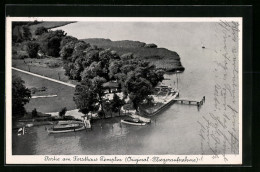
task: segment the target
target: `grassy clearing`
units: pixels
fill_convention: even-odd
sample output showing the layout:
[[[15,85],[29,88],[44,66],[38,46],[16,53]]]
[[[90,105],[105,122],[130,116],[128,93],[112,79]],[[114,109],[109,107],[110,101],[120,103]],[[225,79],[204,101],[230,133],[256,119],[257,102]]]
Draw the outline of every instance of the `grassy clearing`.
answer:
[[[25,82],[25,86],[28,88],[36,87],[37,88],[41,87],[45,87],[48,89],[43,93],[46,95],[53,95],[53,94],[57,95],[57,97],[47,98],[41,98],[31,99],[29,103],[25,105],[25,107],[27,111],[31,111],[35,108],[40,112],[46,113],[47,112],[55,112],[60,111],[63,107],[67,107],[68,111],[76,108],[75,104],[73,100],[74,90],[74,88],[64,85],[47,80],[30,75],[16,71],[12,70],[13,74],[16,75],[20,76]]]
[[[75,81],[69,80],[69,78],[68,77],[64,75],[65,71],[61,66],[59,67],[52,68],[47,65],[50,63],[62,63],[61,60],[61,59],[54,58],[38,59],[33,59],[27,58],[29,59],[20,60],[22,59],[13,59],[12,62],[12,66],[17,68],[20,69],[44,76],[54,79],[59,80],[65,82],[72,83],[76,85],[78,83]]]
[[[44,58],[40,59],[36,58],[28,58],[24,59],[19,59],[19,60],[17,59],[13,60],[13,65],[26,65],[33,66],[42,67],[57,68],[62,67],[62,62],[61,58]]]

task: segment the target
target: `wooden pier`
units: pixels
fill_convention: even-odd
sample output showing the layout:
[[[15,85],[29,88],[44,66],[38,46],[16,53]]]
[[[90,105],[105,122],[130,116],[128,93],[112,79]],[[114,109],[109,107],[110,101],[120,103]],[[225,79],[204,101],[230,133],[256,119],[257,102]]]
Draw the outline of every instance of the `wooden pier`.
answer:
[[[205,104],[205,96],[202,96],[204,97],[200,100],[196,100],[189,98],[176,98],[173,100],[182,104],[194,105],[199,106],[203,105],[204,102]]]
[[[141,114],[142,114],[146,116],[153,116],[157,114],[163,110],[168,107],[172,104],[176,102],[182,103],[183,104],[192,105],[196,105],[198,109],[198,112],[205,101],[205,96],[200,100],[196,100],[189,98],[176,98],[179,96],[179,92],[176,93],[178,94],[176,94],[164,104],[156,110],[154,112],[150,113],[146,112],[144,109],[140,109]]]

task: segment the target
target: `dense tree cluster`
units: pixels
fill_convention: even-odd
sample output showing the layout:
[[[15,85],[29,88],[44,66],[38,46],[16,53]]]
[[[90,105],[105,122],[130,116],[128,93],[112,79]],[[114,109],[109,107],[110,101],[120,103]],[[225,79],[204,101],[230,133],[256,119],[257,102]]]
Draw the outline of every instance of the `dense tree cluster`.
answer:
[[[108,70],[109,64],[111,60],[120,59],[120,57],[116,54],[110,51],[111,50],[106,50],[100,49],[94,46],[91,46],[83,41],[78,41],[72,38],[71,37],[71,41],[68,41],[63,47],[60,52],[61,57],[63,58],[65,73],[71,79],[72,79],[80,81],[84,78],[88,78],[92,79],[96,76],[99,76],[104,78],[109,81]]]
[[[28,25],[24,25],[20,26],[19,25],[15,26],[12,30],[12,42],[15,43],[19,43],[25,41],[31,40],[31,38],[32,36]]]
[[[36,39],[32,39],[30,30],[29,30],[28,26],[23,26],[18,28],[19,29],[23,29],[22,35],[18,34],[18,38],[16,38],[17,36],[16,37],[17,34],[13,34],[13,39],[20,39],[24,42],[26,43],[26,50],[30,58],[38,58],[37,54],[39,50],[44,54],[48,56],[55,57],[59,57],[60,55],[61,46],[63,38],[67,36],[66,35],[63,30],[49,31],[44,27],[40,27],[36,29],[35,34],[37,35]],[[15,30],[12,32],[16,32]]]
[[[20,43],[24,41],[27,41],[32,39],[32,35],[30,31],[30,30],[29,26],[34,25],[39,23],[41,23],[36,20],[32,22],[12,22],[12,43]]]
[[[55,30],[57,31],[52,31],[46,32],[40,35],[37,39],[38,43],[40,44],[40,48],[43,53],[49,56],[55,57],[59,57],[60,47],[61,40],[67,35],[61,30]]]
[[[24,115],[26,111],[25,110],[24,105],[29,102],[31,95],[31,93],[29,89],[28,89],[24,86],[24,82],[20,77],[13,75],[12,78],[12,115],[15,116],[22,116]]]
[[[91,109],[97,105],[104,112],[103,110],[108,108],[113,109],[113,112],[118,112],[120,107],[125,103],[124,101],[119,99],[117,95],[109,102],[103,99],[104,93],[103,83],[108,82],[116,82],[119,84],[119,88],[123,91],[125,97],[129,96],[129,97],[133,106],[137,111],[139,105],[143,100],[148,99],[153,89],[158,83],[164,79],[163,76],[164,72],[162,70],[158,70],[154,65],[150,65],[149,63],[135,58],[132,53],[125,54],[120,57],[117,53],[108,49],[105,50],[94,47],[82,42],[80,44],[80,48],[74,48],[79,45],[74,41],[66,43],[65,47],[69,47],[71,50],[74,44],[74,47],[71,56],[63,56],[65,72],[71,79],[75,79],[82,82],[76,88],[74,99],[77,106],[82,112],[93,112]],[[64,48],[62,51],[67,52]]]

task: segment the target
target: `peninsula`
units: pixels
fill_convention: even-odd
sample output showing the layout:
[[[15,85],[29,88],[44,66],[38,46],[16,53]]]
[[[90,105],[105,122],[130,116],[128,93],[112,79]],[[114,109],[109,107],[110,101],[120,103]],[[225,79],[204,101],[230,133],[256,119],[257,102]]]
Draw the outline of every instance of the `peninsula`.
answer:
[[[108,49],[108,48],[115,51],[120,55],[126,54],[127,53],[131,53],[133,54],[135,58],[143,60],[149,62],[154,65],[158,68],[163,69],[167,72],[175,72],[177,71],[182,72],[186,69],[182,66],[180,59],[180,56],[174,51],[169,50],[165,48],[158,48],[156,44],[152,43],[147,43],[136,41],[131,40],[111,41],[110,39],[96,38],[92,38],[88,39],[83,39],[83,41],[92,45],[94,45],[101,48]]]

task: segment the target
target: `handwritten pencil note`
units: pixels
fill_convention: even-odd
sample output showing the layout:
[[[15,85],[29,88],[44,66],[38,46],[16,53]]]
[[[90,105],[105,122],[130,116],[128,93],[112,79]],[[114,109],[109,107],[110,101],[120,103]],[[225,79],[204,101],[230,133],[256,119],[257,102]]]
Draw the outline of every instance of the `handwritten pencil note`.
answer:
[[[215,31],[217,36],[217,39],[221,39],[222,45],[214,52],[217,53],[216,59],[214,59],[215,64],[214,71],[214,75],[213,82],[215,82],[214,87],[212,89],[213,97],[213,101],[212,110],[206,114],[202,114],[202,118],[197,122],[200,126],[200,130],[199,134],[201,139],[201,155],[212,155],[212,159],[220,159],[227,163],[231,160],[229,160],[226,155],[229,154],[235,155],[239,154],[239,71],[239,51],[239,23],[231,21],[220,20],[215,26],[216,27]]]

